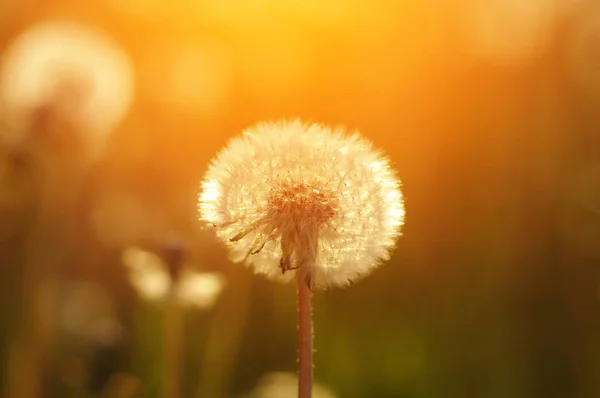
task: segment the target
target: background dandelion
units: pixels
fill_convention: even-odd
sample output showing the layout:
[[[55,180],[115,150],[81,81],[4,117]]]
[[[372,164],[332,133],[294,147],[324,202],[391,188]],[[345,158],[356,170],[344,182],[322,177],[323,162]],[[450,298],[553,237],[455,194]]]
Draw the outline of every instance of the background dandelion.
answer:
[[[202,272],[187,268],[183,270],[176,281],[172,281],[167,266],[164,261],[159,255],[134,247],[130,247],[123,252],[122,257],[124,263],[128,270],[130,281],[142,298],[155,302],[168,299],[172,287],[175,291],[174,295],[179,305],[201,309],[208,309],[212,307],[225,285],[224,277],[220,274],[213,272]]]
[[[17,38],[4,54],[0,77],[0,110],[4,127],[0,137],[10,159],[6,182],[13,180],[11,174],[15,173],[38,183],[32,195],[31,217],[26,222],[22,270],[19,308],[22,314],[6,361],[8,370],[4,394],[9,397],[29,396],[38,397],[44,390],[45,366],[52,358],[52,348],[56,342],[53,314],[58,311],[58,297],[61,274],[78,241],[77,217],[66,213],[77,209],[81,202],[81,186],[88,166],[104,142],[90,134],[99,132],[106,133],[124,115],[131,99],[131,73],[125,54],[100,34],[82,26],[48,22],[32,27]],[[9,184],[9,189],[19,186]]]
[[[4,53],[1,74],[0,90],[1,106],[4,119],[12,127],[4,134],[4,138],[14,142],[24,139],[22,130],[30,128],[32,114],[38,108],[51,102],[59,116],[68,119],[77,129],[90,133],[88,139],[97,145],[102,145],[101,135],[111,131],[123,118],[131,104],[133,96],[133,74],[131,64],[125,52],[105,34],[93,27],[71,22],[47,21],[32,26],[19,36]]]

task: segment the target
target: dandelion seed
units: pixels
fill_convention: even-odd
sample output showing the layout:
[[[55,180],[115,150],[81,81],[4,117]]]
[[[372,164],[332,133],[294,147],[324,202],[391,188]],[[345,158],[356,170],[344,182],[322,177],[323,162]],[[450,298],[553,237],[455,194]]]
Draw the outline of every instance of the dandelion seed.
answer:
[[[317,288],[346,285],[367,274],[383,261],[388,259],[403,224],[405,214],[400,184],[386,158],[372,147],[371,143],[356,134],[351,135],[316,124],[306,124],[297,120],[260,124],[244,132],[242,136],[234,139],[214,159],[202,183],[202,191],[199,196],[200,217],[210,225],[216,225],[218,237],[229,246],[232,260],[246,263],[256,272],[277,280],[290,281],[298,271],[310,285]]]

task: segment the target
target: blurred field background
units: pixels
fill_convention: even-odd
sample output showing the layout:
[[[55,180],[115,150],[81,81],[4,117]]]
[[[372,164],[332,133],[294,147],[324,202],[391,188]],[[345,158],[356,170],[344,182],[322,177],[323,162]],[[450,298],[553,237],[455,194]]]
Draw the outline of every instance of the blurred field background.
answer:
[[[255,388],[260,381],[282,382],[268,372],[296,372],[295,287],[268,282],[240,265],[228,263],[225,249],[196,220],[196,192],[209,160],[228,139],[259,120],[295,117],[358,130],[389,154],[404,184],[407,214],[405,230],[392,259],[354,287],[315,294],[315,379],[337,397],[600,398],[600,2],[593,0],[286,1],[266,0],[81,1],[0,0],[0,350],[3,397],[10,398],[65,397],[267,397]],[[218,276],[213,282],[188,282],[196,301],[169,294],[168,252],[175,244],[186,247],[186,272]],[[58,70],[39,62],[70,51],[71,39],[85,43],[74,49],[86,55],[57,56]],[[90,28],[116,56],[113,61],[85,38]],[[42,26],[51,28],[19,45],[23,33]],[[82,65],[100,65],[98,73],[69,63],[83,57]],[[182,381],[178,393],[168,381],[174,374]],[[54,45],[37,43],[57,35]],[[55,31],[70,26],[63,39]]]

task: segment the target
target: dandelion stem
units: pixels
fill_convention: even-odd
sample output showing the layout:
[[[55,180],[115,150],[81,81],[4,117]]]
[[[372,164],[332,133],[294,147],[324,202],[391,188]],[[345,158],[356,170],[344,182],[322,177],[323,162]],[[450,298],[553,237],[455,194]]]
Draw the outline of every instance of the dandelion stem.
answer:
[[[169,293],[166,304],[164,317],[165,321],[164,328],[164,363],[166,368],[164,384],[164,398],[179,398],[180,394],[180,373],[182,326],[182,315],[176,295],[176,283],[174,282]]]
[[[5,380],[6,386],[5,397],[10,398],[18,398],[22,397],[37,398],[42,396],[43,387],[42,385],[45,360],[48,352],[49,325],[50,321],[46,315],[44,309],[49,306],[52,283],[46,279],[39,278],[32,266],[37,264],[27,263],[24,278],[24,293],[30,295],[24,299],[23,319],[19,329],[19,333],[9,350],[6,366],[7,375]]]
[[[199,398],[209,397],[220,398],[228,397],[231,379],[242,339],[248,311],[248,305],[250,298],[252,281],[248,275],[242,275],[234,277],[230,274],[226,274],[228,282],[228,288],[223,294],[222,298],[216,307],[214,317],[209,327],[205,351],[200,370],[199,380],[194,397]]]
[[[180,305],[178,294],[178,290],[181,279],[181,270],[184,263],[185,250],[180,241],[168,241],[163,248],[163,257],[168,268],[171,282],[165,307],[164,320],[164,364],[166,368],[165,374],[163,398],[179,398],[181,394],[180,388],[181,378],[182,345],[183,319],[183,310]]]
[[[312,292],[302,272],[297,272],[298,296],[298,377],[299,381],[298,398],[310,398],[312,393],[313,364],[312,353],[313,334],[312,317],[312,303],[311,305]]]

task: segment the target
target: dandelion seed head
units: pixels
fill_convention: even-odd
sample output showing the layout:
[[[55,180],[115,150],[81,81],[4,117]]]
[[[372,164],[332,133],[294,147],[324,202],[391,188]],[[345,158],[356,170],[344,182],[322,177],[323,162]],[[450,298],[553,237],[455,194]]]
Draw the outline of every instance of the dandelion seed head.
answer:
[[[209,224],[216,226],[217,236],[229,246],[232,260],[247,263],[255,272],[280,281],[290,281],[298,271],[304,272],[313,287],[320,288],[345,285],[367,274],[380,263],[388,259],[404,221],[404,207],[400,184],[387,159],[358,134],[347,135],[342,129],[333,130],[318,124],[306,124],[296,120],[260,124],[247,130],[239,137],[233,139],[214,159],[203,181],[199,201],[200,218]]]
[[[82,130],[90,140],[99,140],[119,124],[129,110],[134,94],[134,78],[133,67],[128,55],[119,45],[102,31],[86,24],[48,20],[34,24],[20,34],[8,48],[3,57],[0,66],[0,109],[11,128],[10,136],[0,137],[11,142],[18,142],[24,139],[24,133],[29,127],[32,112],[51,103],[56,112]]]

